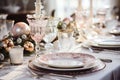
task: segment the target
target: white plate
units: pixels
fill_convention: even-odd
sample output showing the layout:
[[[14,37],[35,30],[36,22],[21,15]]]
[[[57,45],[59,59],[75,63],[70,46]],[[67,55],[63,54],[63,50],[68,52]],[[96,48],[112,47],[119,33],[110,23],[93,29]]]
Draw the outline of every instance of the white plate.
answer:
[[[83,70],[81,71],[86,70],[88,70],[94,68],[98,66],[103,65],[103,64],[100,60],[96,59],[95,60],[94,62],[89,62],[91,63],[87,64],[83,67],[69,68],[61,68],[51,67],[45,64],[42,64],[41,62],[41,64],[36,61],[38,60],[33,60],[32,62],[32,66],[33,65],[38,68],[48,69],[49,70],[62,71],[70,71]]]
[[[115,30],[117,29],[109,31],[109,33],[114,34],[120,34],[120,30]]]
[[[32,64],[38,67],[48,69],[57,70],[61,70],[65,71],[63,70],[69,70],[67,71],[72,70],[83,70],[92,68],[96,66],[95,62],[96,60],[97,59],[93,56],[88,54],[76,53],[54,53],[56,54],[52,53],[54,54],[46,54],[42,55],[33,61]]]
[[[96,44],[101,45],[105,45],[108,46],[106,45],[111,46],[120,46],[120,40],[110,39],[107,40],[97,41],[96,40]]]
[[[55,67],[66,68],[70,68],[79,67],[83,67],[84,65],[84,63],[78,60],[70,59],[57,59],[53,60],[49,60],[47,63],[44,63],[50,66]]]
[[[118,39],[96,39],[92,41],[90,41],[88,45],[92,46],[101,47],[109,47],[107,48],[111,47],[110,48],[114,47],[112,48],[116,47],[120,47],[120,40]]]
[[[94,61],[95,57],[91,55],[78,53],[55,53],[51,54],[47,54],[41,55],[38,59],[37,58],[38,62],[54,67],[68,68],[81,67],[85,65],[91,61]]]
[[[120,45],[102,45],[94,43],[88,45],[95,47],[108,48],[120,48]]]

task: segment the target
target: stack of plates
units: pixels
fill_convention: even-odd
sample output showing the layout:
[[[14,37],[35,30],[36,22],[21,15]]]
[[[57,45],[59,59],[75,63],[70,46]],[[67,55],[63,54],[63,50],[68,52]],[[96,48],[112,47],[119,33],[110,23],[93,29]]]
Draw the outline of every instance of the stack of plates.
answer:
[[[120,48],[120,40],[116,39],[118,40],[112,39],[104,39],[100,40],[95,40],[89,44],[94,47],[109,48]]]
[[[120,29],[116,30],[118,29],[115,29],[108,32],[111,34],[116,35],[120,35]]]
[[[55,53],[51,54],[46,54],[42,55],[39,57],[33,60],[29,63],[29,68],[32,70],[36,71],[38,73],[39,71],[52,72],[50,71],[55,72],[59,72],[57,73],[63,72],[67,73],[71,71],[73,72],[74,71],[82,72],[83,73],[101,70],[102,69],[105,67],[105,64],[99,60],[97,59],[93,56],[88,54],[76,53]]]

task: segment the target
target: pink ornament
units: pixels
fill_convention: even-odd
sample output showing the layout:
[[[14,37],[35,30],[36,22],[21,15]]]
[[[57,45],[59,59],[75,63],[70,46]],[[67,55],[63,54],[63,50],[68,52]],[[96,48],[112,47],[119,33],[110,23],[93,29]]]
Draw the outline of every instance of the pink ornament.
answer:
[[[17,23],[13,26],[13,27],[11,31],[14,36],[18,36],[24,34],[29,34],[30,32],[30,27],[28,26],[29,25],[23,22],[19,22]]]

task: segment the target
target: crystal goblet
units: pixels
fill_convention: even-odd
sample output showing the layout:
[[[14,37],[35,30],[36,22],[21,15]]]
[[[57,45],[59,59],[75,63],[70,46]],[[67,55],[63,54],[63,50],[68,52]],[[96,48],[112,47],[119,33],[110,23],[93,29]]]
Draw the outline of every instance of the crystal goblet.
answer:
[[[39,44],[45,35],[45,29],[47,25],[48,21],[48,20],[43,17],[42,17],[39,19],[35,19],[34,16],[30,15],[26,16],[29,18],[27,18],[31,31],[31,35],[32,39],[36,42],[36,48],[35,46],[36,55],[36,57],[39,52],[40,50],[40,45]]]
[[[45,47],[45,48],[48,52],[49,51],[53,48],[53,44],[52,43],[55,39],[57,36],[57,31],[58,33],[57,29],[57,25],[59,21],[59,18],[49,18],[47,28],[46,26],[47,29],[45,31],[45,37],[42,39],[46,42]]]

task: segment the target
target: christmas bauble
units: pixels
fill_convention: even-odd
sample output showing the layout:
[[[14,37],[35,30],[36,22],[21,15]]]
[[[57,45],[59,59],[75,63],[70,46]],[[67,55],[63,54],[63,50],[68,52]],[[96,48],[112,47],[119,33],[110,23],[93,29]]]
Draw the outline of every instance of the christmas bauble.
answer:
[[[7,39],[3,41],[3,46],[6,50],[7,51],[9,52],[12,47],[13,49],[14,45],[14,44],[12,40],[11,39]]]
[[[65,23],[68,25],[70,23],[70,19],[68,18],[64,18],[63,21]]]
[[[30,27],[28,26],[29,25],[24,22],[19,22],[17,23],[13,26],[13,27],[11,31],[13,35],[14,36],[18,36],[24,34],[29,34],[30,32]]]
[[[34,44],[32,42],[26,41],[24,45],[25,50],[30,51],[30,52],[34,51]]]

